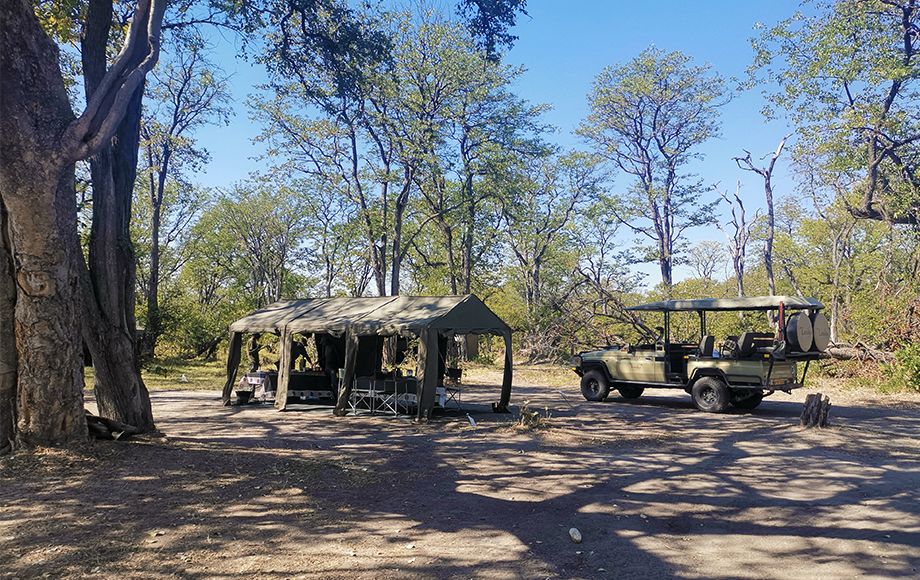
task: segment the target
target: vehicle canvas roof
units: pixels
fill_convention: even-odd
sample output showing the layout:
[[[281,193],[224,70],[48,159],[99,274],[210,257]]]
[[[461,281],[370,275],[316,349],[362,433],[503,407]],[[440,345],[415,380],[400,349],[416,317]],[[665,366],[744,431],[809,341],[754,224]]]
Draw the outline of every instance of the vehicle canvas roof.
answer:
[[[635,311],[735,311],[752,310],[761,311],[778,309],[781,302],[786,310],[819,310],[824,308],[823,304],[816,299],[791,296],[760,296],[758,297],[723,298],[714,298],[683,300],[668,300],[630,307],[626,310]]]

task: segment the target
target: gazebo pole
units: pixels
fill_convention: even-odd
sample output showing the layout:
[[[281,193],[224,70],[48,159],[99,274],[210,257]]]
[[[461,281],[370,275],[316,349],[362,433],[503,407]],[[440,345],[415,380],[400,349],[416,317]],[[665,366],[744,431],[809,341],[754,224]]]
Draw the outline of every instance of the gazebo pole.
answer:
[[[227,375],[227,380],[224,386],[222,394],[222,401],[224,406],[229,406],[231,403],[231,398],[237,375],[237,370],[241,360],[242,340],[242,333],[230,331],[229,335],[228,344]]]
[[[286,327],[281,331],[278,368],[278,383],[276,386],[276,392],[274,405],[277,410],[281,411],[285,410],[289,383],[290,371],[289,361],[291,354],[291,344],[292,332]]]

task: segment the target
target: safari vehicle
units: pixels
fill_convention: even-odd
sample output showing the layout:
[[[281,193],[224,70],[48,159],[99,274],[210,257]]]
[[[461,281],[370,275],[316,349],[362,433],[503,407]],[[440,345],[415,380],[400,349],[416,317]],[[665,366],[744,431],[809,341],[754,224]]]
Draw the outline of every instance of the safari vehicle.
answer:
[[[630,307],[628,311],[662,314],[664,326],[657,327],[659,338],[647,344],[629,345],[579,353],[572,359],[573,369],[581,378],[582,395],[589,401],[604,401],[615,388],[624,399],[637,399],[648,388],[684,389],[691,396],[696,407],[705,412],[724,412],[730,405],[743,409],[755,409],[768,396],[777,391],[788,392],[802,386],[809,362],[820,358],[829,344],[830,330],[826,317],[819,312],[824,306],[814,298],[786,297],[773,296],[714,299],[671,300]],[[707,313],[728,311],[775,312],[779,330],[768,332],[744,332],[737,336],[725,336],[717,344],[714,336],[707,334]],[[671,316],[683,312],[699,313],[699,340],[692,342],[671,342]],[[800,380],[798,376],[799,362],[805,362]]]

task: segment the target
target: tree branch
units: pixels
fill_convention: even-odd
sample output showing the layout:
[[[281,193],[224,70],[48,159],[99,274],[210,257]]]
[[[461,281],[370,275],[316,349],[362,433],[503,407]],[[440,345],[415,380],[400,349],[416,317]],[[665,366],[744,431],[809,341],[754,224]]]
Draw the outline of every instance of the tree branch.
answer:
[[[146,75],[156,63],[159,55],[159,36],[167,0],[139,0],[126,36],[125,45],[91,97],[83,114],[67,128],[62,138],[61,154],[71,161],[76,161],[90,157],[98,152],[112,136],[123,117],[132,95],[142,84]]]

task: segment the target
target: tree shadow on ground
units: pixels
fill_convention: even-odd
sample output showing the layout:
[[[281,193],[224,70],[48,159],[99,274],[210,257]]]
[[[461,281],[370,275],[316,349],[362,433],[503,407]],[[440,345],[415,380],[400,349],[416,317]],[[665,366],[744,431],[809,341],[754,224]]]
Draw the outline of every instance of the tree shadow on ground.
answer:
[[[725,416],[696,413],[678,399],[627,404],[559,405],[549,410],[551,430],[515,430],[509,417],[488,412],[488,400],[471,386],[462,412],[448,412],[427,427],[401,419],[361,416],[335,419],[328,408],[313,407],[280,413],[269,407],[218,407],[212,394],[154,393],[153,400],[164,439],[98,443],[78,451],[42,450],[5,459],[0,466],[0,571],[21,578],[81,578],[85,577],[223,579],[248,578],[437,578],[524,579],[687,578],[916,577],[920,568],[920,467],[916,451],[884,434],[850,434],[837,430],[807,432],[793,427],[791,408],[769,406],[752,413]],[[550,409],[551,392],[524,393],[536,408]],[[577,544],[568,537],[572,526],[580,530],[584,540]]]

